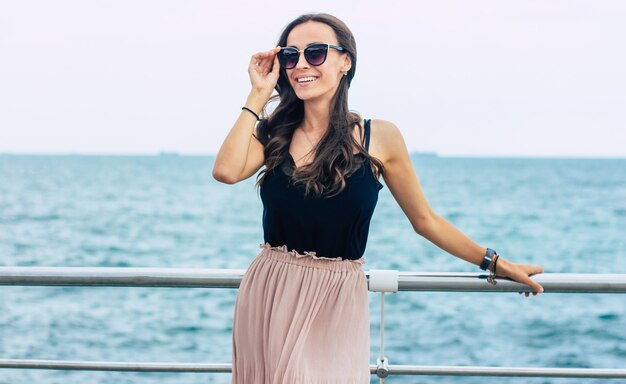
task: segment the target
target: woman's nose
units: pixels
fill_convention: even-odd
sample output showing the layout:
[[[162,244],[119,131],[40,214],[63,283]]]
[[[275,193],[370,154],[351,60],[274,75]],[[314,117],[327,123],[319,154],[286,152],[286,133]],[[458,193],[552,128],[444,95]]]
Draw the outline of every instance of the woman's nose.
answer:
[[[304,56],[304,50],[303,50],[298,53],[299,54],[298,61],[295,68],[298,69],[302,69],[309,68],[309,64],[305,57]]]

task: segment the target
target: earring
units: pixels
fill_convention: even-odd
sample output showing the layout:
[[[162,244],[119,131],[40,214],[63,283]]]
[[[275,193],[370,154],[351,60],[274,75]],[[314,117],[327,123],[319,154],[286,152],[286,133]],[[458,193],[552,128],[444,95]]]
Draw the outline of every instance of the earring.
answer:
[[[344,76],[347,76],[348,72],[349,71],[345,71],[344,74]]]

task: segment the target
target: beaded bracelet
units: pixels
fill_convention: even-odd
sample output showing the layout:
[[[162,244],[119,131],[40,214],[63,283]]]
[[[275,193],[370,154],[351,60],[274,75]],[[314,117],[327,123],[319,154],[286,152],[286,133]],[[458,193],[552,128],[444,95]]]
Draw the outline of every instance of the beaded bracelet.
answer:
[[[494,270],[490,271],[490,275],[487,277],[487,281],[491,284],[496,286],[497,282],[495,279],[496,275],[497,262],[499,258],[499,255],[495,254],[494,256],[493,269]]]

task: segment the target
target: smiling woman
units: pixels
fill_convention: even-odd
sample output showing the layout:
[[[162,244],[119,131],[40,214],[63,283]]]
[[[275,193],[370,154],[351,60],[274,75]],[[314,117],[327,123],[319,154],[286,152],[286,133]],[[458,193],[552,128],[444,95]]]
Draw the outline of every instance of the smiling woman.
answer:
[[[237,297],[233,323],[233,383],[342,383],[365,384],[370,382],[369,361],[369,314],[367,282],[362,268],[370,223],[382,185],[379,180],[381,175],[416,232],[455,256],[491,272],[490,283],[497,274],[530,285],[537,294],[543,288],[528,276],[543,272],[542,267],[508,262],[492,249],[480,246],[432,211],[422,191],[401,133],[393,123],[383,120],[365,119],[348,109],[348,90],[355,74],[357,59],[355,38],[343,22],[328,14],[307,14],[299,17],[286,26],[276,48],[252,55],[248,69],[252,88],[241,114],[222,145],[215,161],[213,177],[230,184],[249,178],[263,166],[257,181],[262,199],[264,240],[260,245],[261,251],[250,264],[242,280]],[[263,110],[275,88],[279,104],[268,117]]]

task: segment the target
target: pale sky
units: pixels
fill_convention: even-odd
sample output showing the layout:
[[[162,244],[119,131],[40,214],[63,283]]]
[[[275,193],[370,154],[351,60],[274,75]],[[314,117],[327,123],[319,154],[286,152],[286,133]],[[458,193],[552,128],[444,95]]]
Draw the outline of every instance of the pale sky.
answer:
[[[246,69],[252,53],[273,48],[285,24],[304,12],[328,12],[342,19],[355,34],[358,51],[357,71],[350,90],[350,107],[364,117],[389,120],[400,128],[410,151],[426,151],[448,156],[626,157],[626,1],[519,0],[429,1],[225,1],[40,1],[0,0],[0,153],[154,154],[164,150],[187,154],[215,154],[236,119],[251,87]]]

